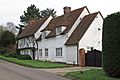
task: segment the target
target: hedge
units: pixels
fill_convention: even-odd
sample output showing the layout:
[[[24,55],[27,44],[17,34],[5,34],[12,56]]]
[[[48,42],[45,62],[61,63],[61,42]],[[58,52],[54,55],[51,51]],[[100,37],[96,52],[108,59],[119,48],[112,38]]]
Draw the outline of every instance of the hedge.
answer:
[[[103,68],[106,73],[111,76],[116,77],[120,77],[120,12],[116,12],[118,13],[114,13],[110,15],[109,15],[104,19],[103,28],[103,39],[102,43],[103,51]]]

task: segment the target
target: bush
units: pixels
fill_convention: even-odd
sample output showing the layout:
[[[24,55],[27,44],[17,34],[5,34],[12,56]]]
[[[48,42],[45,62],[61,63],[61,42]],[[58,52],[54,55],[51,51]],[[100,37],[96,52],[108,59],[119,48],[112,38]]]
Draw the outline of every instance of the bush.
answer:
[[[31,56],[29,55],[20,55],[19,54],[18,59],[23,60],[32,60]]]
[[[12,51],[6,54],[3,55],[6,57],[11,57],[16,58],[20,55],[15,52],[17,51]]]
[[[111,76],[116,77],[120,77],[120,12],[118,12],[113,14],[112,14],[106,17],[103,24],[103,40],[102,44],[103,50],[103,68],[106,73]]]
[[[0,47],[0,54],[4,54],[9,52],[10,50],[8,48],[4,47]]]

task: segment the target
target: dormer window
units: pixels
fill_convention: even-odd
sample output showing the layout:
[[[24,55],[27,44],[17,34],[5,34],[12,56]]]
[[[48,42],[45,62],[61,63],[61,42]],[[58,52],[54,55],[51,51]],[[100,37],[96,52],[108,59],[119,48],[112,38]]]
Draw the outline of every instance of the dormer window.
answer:
[[[60,26],[62,27],[57,27],[56,30],[56,35],[58,35],[63,32],[66,28],[65,26]]]
[[[46,32],[45,30],[42,34],[42,38],[43,40],[46,36]]]
[[[42,39],[43,39],[52,31],[47,30],[43,32],[42,33]]]
[[[62,27],[57,27],[56,30],[56,35],[59,35],[62,31]]]

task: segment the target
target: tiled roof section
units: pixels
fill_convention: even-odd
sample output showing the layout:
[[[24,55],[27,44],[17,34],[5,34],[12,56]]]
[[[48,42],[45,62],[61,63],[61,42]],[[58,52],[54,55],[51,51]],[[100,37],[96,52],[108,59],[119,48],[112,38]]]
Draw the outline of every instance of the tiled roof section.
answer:
[[[18,38],[22,38],[33,35],[42,25],[48,18],[49,17],[44,17],[46,18],[43,18],[39,20],[35,20],[31,22],[30,21],[30,25],[29,23],[27,27],[26,25],[26,27],[18,37]]]
[[[86,15],[82,20],[77,27],[73,32],[65,44],[66,45],[74,45],[78,44],[78,43],[81,39],[91,24],[97,15],[98,13],[99,12],[91,14],[90,15]]]
[[[67,33],[71,28],[77,19],[84,9],[86,7],[82,7],[82,8],[77,9],[65,14],[52,19],[48,25],[45,29],[48,30],[46,29],[51,30],[51,33],[46,37],[49,38],[47,37],[52,37],[56,36],[56,32],[55,29],[56,27],[65,26],[67,27],[63,33]]]

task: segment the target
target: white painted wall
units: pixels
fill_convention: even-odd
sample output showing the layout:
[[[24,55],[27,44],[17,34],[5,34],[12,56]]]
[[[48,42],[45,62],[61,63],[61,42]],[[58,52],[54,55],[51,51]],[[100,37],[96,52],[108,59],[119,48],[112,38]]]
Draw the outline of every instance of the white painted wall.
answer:
[[[46,39],[41,40],[43,41],[38,41],[38,49],[42,49],[43,55],[44,56],[38,58],[41,60],[46,60],[56,62],[66,62],[66,54],[64,45],[66,40],[66,35],[60,35],[58,36]],[[56,48],[62,48],[63,53],[62,51],[62,57],[56,57]],[[45,58],[45,48],[48,48],[48,53],[49,57],[47,58]],[[38,53],[39,55],[39,52]]]
[[[96,49],[102,51],[102,30],[103,20],[100,14],[99,15],[98,13],[97,18],[95,18],[95,19],[90,26],[82,38],[79,43],[79,48],[85,48],[83,49],[87,50],[87,47],[94,47],[94,49]],[[100,30],[97,29],[100,28]]]
[[[71,64],[77,64],[77,46],[75,45],[73,46],[66,46],[66,63]]]
[[[41,35],[41,32],[40,31],[44,29],[48,24],[51,20],[52,19],[51,15],[44,23],[40,28],[41,29],[37,29],[39,30],[34,34],[36,39],[40,37],[39,36]]]

